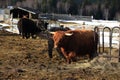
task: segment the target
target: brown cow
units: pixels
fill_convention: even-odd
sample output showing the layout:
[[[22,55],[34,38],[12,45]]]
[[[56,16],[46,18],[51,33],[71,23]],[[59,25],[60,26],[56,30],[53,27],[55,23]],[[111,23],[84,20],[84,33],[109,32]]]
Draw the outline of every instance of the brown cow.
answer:
[[[67,31],[57,31],[52,34],[54,34],[53,37],[54,43],[54,47],[59,47],[61,50],[63,54],[67,61],[67,63],[71,63],[71,60],[77,56],[82,56],[89,55],[90,60],[94,58],[96,55],[97,57],[97,51],[96,53],[97,49],[98,39],[98,34],[95,32],[91,30],[71,30]]]

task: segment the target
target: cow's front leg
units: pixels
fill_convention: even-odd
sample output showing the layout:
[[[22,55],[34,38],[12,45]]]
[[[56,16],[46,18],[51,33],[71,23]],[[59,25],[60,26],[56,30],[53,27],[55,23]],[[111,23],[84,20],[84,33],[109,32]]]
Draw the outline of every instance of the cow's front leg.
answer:
[[[69,52],[68,55],[69,59],[72,61],[76,61],[76,57],[75,59],[76,55],[76,53],[72,51],[73,52]]]
[[[60,47],[61,51],[66,59],[68,64],[70,64],[71,63],[70,58],[66,51],[65,52],[64,48],[61,47],[61,49]]]

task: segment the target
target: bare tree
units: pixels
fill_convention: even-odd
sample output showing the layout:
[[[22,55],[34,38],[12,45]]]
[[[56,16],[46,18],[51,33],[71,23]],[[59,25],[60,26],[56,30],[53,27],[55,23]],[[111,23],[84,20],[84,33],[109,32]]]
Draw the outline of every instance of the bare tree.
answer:
[[[119,21],[120,21],[120,12],[117,12],[115,16],[115,19]]]
[[[17,8],[18,7],[22,6],[22,3],[18,1],[16,4]]]
[[[85,9],[88,14],[89,15],[92,10],[92,9],[91,5],[87,5],[85,8]]]
[[[61,10],[60,6],[61,8],[61,1],[58,1],[57,4],[57,12],[60,13],[60,8]]]
[[[105,20],[108,20],[109,14],[109,9],[107,8],[105,9],[104,10],[104,14]]]
[[[65,5],[65,10],[67,14],[70,7],[70,3],[66,2]]]

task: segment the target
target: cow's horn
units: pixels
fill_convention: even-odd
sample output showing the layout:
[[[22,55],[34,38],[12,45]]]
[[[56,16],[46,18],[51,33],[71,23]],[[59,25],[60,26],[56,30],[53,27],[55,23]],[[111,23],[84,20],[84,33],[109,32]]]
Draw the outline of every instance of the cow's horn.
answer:
[[[54,35],[55,33],[56,32],[51,32],[49,33]]]
[[[70,36],[74,33],[65,33],[66,36]]]

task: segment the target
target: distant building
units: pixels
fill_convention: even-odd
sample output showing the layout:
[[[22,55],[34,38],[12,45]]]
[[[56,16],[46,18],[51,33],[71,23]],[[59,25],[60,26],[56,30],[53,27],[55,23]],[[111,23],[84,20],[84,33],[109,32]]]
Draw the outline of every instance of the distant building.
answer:
[[[39,11],[37,10],[26,7],[19,7],[15,8],[11,10],[10,9],[10,14],[11,14],[13,18],[21,18],[25,15],[29,16],[28,17],[28,18],[33,19],[38,19],[38,17]]]

